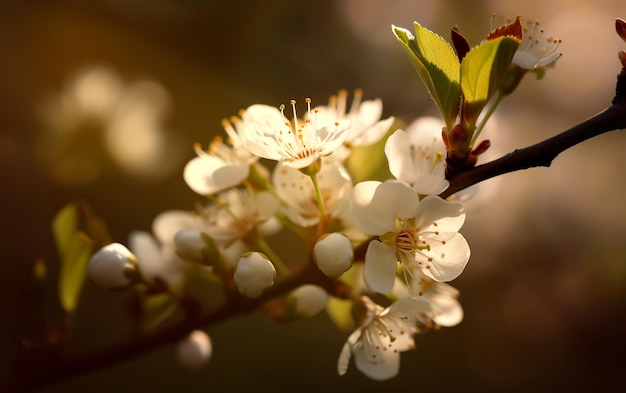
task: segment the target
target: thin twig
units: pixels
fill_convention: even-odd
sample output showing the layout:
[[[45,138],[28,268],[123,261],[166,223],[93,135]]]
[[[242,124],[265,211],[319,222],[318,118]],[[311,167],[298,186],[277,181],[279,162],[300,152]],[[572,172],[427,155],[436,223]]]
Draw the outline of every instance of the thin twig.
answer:
[[[609,131],[626,128],[626,101],[622,100],[595,116],[561,133],[546,140],[522,149],[518,149],[498,159],[465,171],[450,179],[450,186],[439,196],[446,198],[468,187],[493,177],[519,170],[542,166],[549,167],[554,159],[562,152],[586,140]]]

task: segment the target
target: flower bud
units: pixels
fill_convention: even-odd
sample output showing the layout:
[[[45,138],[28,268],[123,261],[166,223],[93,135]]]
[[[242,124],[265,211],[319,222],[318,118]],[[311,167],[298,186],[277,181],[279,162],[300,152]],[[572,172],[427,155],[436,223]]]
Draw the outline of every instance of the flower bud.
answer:
[[[234,279],[240,294],[254,298],[258,297],[267,289],[271,287],[274,283],[276,275],[276,271],[272,263],[264,254],[257,252],[249,252],[242,255],[234,270]]]
[[[212,355],[212,344],[209,336],[203,330],[194,330],[184,339],[177,344],[175,355],[177,360],[180,364],[189,369],[196,369],[201,367],[209,361]]]
[[[319,238],[313,249],[313,256],[320,270],[329,277],[333,278],[338,277],[350,268],[353,258],[353,249],[350,241],[348,237],[340,233],[330,233]]]
[[[305,284],[292,291],[287,297],[286,302],[288,313],[291,316],[298,319],[304,319],[313,317],[324,310],[329,299],[328,293],[321,287],[310,284]]]
[[[206,234],[199,230],[193,229],[184,229],[176,232],[174,239],[176,254],[181,258],[188,261],[209,264],[215,264],[218,262],[220,253],[218,248],[213,239]]]
[[[102,248],[91,257],[88,267],[88,275],[95,285],[101,289],[114,290],[126,288],[134,282],[137,273],[136,266],[136,256],[120,243],[112,243]]]

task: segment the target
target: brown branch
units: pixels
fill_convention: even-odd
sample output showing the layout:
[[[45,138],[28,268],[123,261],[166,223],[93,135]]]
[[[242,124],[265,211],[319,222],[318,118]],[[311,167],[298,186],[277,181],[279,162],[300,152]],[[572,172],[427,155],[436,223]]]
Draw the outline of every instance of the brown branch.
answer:
[[[490,178],[514,171],[536,167],[549,167],[554,159],[562,152],[586,140],[609,131],[626,128],[626,100],[618,100],[615,104],[604,111],[585,121],[561,133],[546,140],[522,149],[518,149],[498,159],[462,172],[450,179],[450,187],[439,196],[446,198],[468,187]]]
[[[227,300],[217,308],[203,315],[188,318],[179,323],[131,340],[120,345],[106,348],[93,353],[70,358],[57,357],[45,358],[40,362],[26,364],[21,367],[4,386],[0,385],[0,392],[29,392],[55,385],[79,376],[131,360],[159,347],[178,341],[195,329],[204,328],[224,321],[236,315],[243,314],[257,310],[266,302],[271,299],[283,296],[299,286],[308,283],[322,286],[330,293],[340,296],[345,292],[342,283],[337,280],[328,278],[312,262],[301,269],[276,282],[274,286],[257,298],[247,298],[240,295],[235,291],[227,294]]]

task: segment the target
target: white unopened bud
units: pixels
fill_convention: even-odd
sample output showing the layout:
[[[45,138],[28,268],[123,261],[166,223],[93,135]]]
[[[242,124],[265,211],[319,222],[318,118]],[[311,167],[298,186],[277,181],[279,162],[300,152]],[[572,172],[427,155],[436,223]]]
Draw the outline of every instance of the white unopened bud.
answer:
[[[176,232],[174,239],[175,249],[178,256],[183,259],[191,262],[195,262],[207,264],[214,264],[218,262],[220,255],[218,248],[213,239],[203,232],[195,229],[184,229]]]
[[[212,344],[209,336],[203,330],[194,330],[184,339],[177,344],[175,355],[177,360],[180,364],[189,369],[196,369],[201,367],[209,361],[212,355]]]
[[[320,286],[309,284],[305,284],[292,291],[287,297],[287,307],[289,313],[292,317],[305,319],[310,318],[320,313],[327,305],[329,298],[328,293]]]
[[[240,294],[250,297],[255,298],[259,296],[267,289],[271,287],[274,283],[276,275],[276,271],[272,263],[264,254],[257,252],[249,252],[242,255],[235,268],[234,275],[234,279]]]
[[[88,267],[88,275],[95,285],[101,289],[112,290],[122,289],[127,287],[132,284],[137,273],[136,266],[137,261],[135,255],[129,251],[126,247],[119,243],[112,243],[98,250],[91,258]]]
[[[194,229],[184,229],[176,232],[174,236],[174,244],[177,255],[183,259],[194,262],[202,262],[202,249],[205,245],[203,240],[201,231]]]
[[[329,277],[334,278],[338,277],[350,268],[352,263],[354,254],[351,242],[348,237],[340,233],[330,233],[320,237],[314,247],[313,255],[318,267],[323,273]]]

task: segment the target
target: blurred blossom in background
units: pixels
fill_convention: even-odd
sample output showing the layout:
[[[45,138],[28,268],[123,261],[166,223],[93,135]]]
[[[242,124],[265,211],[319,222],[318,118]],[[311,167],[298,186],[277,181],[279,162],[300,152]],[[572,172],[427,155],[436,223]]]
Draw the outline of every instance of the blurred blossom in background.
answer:
[[[76,72],[63,91],[43,102],[41,110],[44,132],[35,152],[44,167],[55,180],[68,185],[84,185],[96,180],[108,162],[112,162],[124,174],[140,180],[158,181],[180,166],[182,155],[181,135],[164,129],[164,118],[170,108],[169,96],[163,87],[151,80],[141,80],[125,84],[115,72],[102,64]]]
[[[47,260],[54,277],[56,254],[50,232],[51,217],[65,204],[77,198],[86,200],[107,224],[114,242],[127,243],[131,231],[149,231],[154,217],[168,209],[192,209],[199,197],[182,181],[183,166],[194,156],[193,143],[207,146],[215,135],[224,135],[220,121],[255,103],[277,106],[293,98],[308,97],[320,105],[339,89],[364,90],[363,100],[381,98],[385,117],[395,116],[403,127],[420,116],[439,114],[391,31],[391,24],[411,29],[414,19],[447,39],[454,23],[473,45],[486,37],[492,12],[507,18],[539,19],[547,34],[562,39],[562,56],[541,82],[528,75],[513,96],[504,99],[484,136],[493,143],[486,160],[535,143],[590,117],[610,104],[619,67],[617,52],[625,46],[614,30],[615,17],[626,18],[626,4],[621,0],[576,1],[338,0],[307,2],[164,0],[6,1],[0,7],[0,167],[2,235],[0,243],[1,309],[6,322],[0,329],[0,378],[4,378],[15,350],[10,337],[43,321],[27,317],[20,290],[35,259]],[[338,378],[335,369],[337,356],[349,332],[338,331],[324,314],[309,321],[278,325],[259,313],[209,328],[213,355],[208,365],[194,372],[176,366],[172,348],[162,348],[130,362],[51,388],[49,392],[142,390],[163,391],[245,391],[271,389],[275,391],[319,391],[324,388],[378,390],[408,388],[481,391],[570,391],[576,389],[613,392],[624,386],[626,319],[626,182],[624,178],[626,135],[613,131],[575,147],[558,156],[551,167],[512,173],[480,184],[475,197],[467,206],[467,219],[462,231],[473,253],[465,272],[452,284],[459,289],[465,317],[459,326],[416,337],[417,350],[403,354],[400,376],[381,385],[353,372]],[[70,352],[80,352],[120,342],[132,331],[128,316],[127,295],[102,293],[88,282],[78,313]],[[302,256],[278,235],[275,246],[288,259]]]

